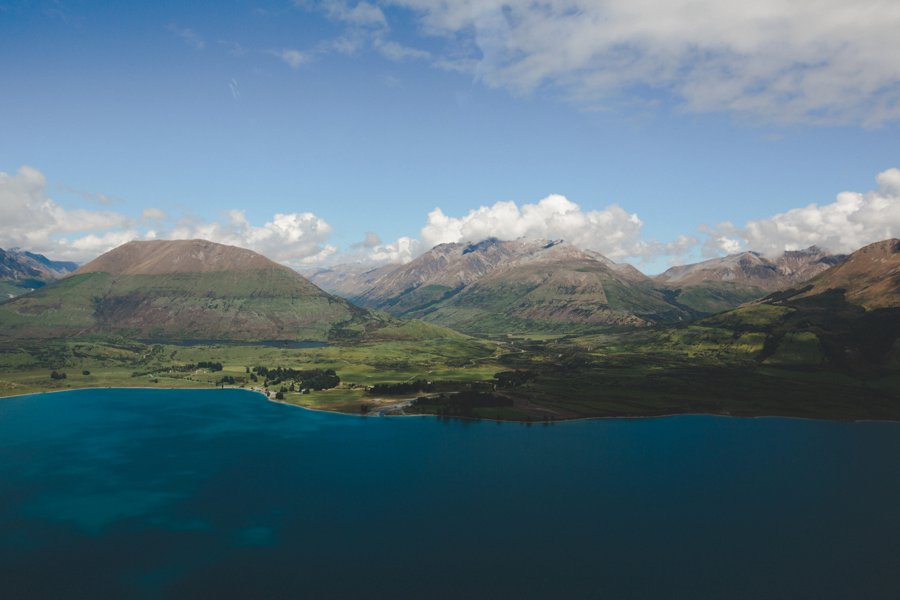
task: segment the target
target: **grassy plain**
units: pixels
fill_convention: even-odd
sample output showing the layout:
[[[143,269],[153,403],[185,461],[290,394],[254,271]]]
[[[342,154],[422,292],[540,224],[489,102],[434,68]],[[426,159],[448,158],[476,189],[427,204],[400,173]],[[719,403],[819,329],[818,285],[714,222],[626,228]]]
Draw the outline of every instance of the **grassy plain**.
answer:
[[[46,343],[6,340],[0,346],[0,396],[91,387],[214,387],[226,376],[235,377],[238,387],[261,387],[263,383],[250,381],[248,370],[258,366],[304,369],[334,369],[342,379],[339,388],[305,393],[287,391],[285,401],[317,409],[360,412],[362,405],[376,406],[386,403],[366,394],[366,388],[376,383],[391,383],[422,379],[436,379],[465,383],[490,379],[500,368],[496,359],[502,349],[495,344],[461,336],[421,341],[397,339],[347,345],[296,349],[221,343],[192,346],[141,343],[128,340],[86,340]],[[199,368],[183,371],[184,366],[201,362],[222,363],[222,371]],[[52,371],[66,374],[65,380],[51,378]],[[272,387],[272,395],[280,388]]]
[[[384,326],[377,340],[301,349],[221,343],[191,346],[141,343],[118,338],[39,343],[8,339],[0,342],[0,395],[86,387],[213,387],[225,377],[234,377],[236,386],[263,386],[250,380],[248,368],[334,369],[342,381],[337,388],[306,393],[286,390],[284,401],[311,408],[345,412],[396,412],[528,421],[549,421],[591,417],[631,417],[686,413],[850,419],[900,419],[900,319],[895,311],[864,311],[844,304],[841,299],[824,297],[794,305],[758,304],[680,326],[580,335],[531,335],[472,338],[420,322]],[[437,390],[374,395],[368,387],[420,381],[440,382]],[[184,367],[202,362],[222,363],[222,371]],[[499,372],[517,373],[506,383],[494,379]],[[66,379],[51,379],[51,371],[66,372]],[[281,390],[280,384],[269,387],[272,395]],[[409,403],[424,395],[430,400]]]

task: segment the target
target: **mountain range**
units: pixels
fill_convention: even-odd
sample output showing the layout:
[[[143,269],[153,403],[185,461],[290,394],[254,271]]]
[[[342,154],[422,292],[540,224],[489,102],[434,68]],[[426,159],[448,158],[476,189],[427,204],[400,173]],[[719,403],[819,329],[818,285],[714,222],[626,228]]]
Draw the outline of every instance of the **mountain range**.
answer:
[[[865,246],[852,254],[839,264],[821,275],[806,282],[808,284],[796,297],[807,298],[834,290],[843,290],[845,300],[850,303],[861,306],[868,310],[896,307],[900,306],[900,239],[891,239]]]
[[[369,285],[356,299],[365,307],[325,292],[296,272],[249,250],[198,240],[130,242],[95,259],[63,278],[0,305],[0,359],[7,376],[6,389],[54,387],[53,370],[67,366],[133,384],[135,373],[151,375],[182,364],[164,344],[187,342],[195,360],[229,362],[229,379],[243,376],[248,365],[300,360],[310,367],[323,363],[347,376],[347,388],[309,402],[351,412],[388,402],[365,391],[376,383],[389,394],[430,393],[422,411],[453,411],[471,401],[482,407],[468,415],[520,419],[703,412],[731,414],[782,414],[844,418],[894,417],[900,368],[900,239],[871,244],[845,257],[832,257],[814,248],[769,259],[750,253],[671,270],[655,278],[562,241],[486,240],[472,244],[443,244],[408,264],[360,272]],[[712,298],[728,284],[728,292],[756,289],[757,297],[711,316],[685,303],[685,297]],[[267,342],[328,341],[331,348],[275,354]],[[240,352],[218,343],[241,342]],[[359,280],[344,274],[342,286]],[[85,374],[74,385],[93,383]]]
[[[476,243],[440,244],[409,263],[371,269],[335,268],[314,273],[309,279],[250,250],[199,240],[131,242],[104,254],[63,279],[2,305],[0,316],[5,334],[42,338],[78,335],[109,335],[149,339],[328,340],[357,336],[385,327],[393,317],[422,320],[470,334],[543,333],[575,333],[682,323],[718,312],[714,319],[733,320],[762,304],[809,303],[809,299],[844,288],[843,302],[866,309],[892,307],[897,292],[895,254],[889,241],[862,249],[849,257],[831,255],[815,247],[769,259],[752,251],[673,268],[655,277],[560,240],[501,240],[490,238]],[[30,270],[8,266],[4,272],[58,276],[75,265],[50,261],[28,253],[5,253],[5,265],[38,264]],[[314,283],[340,291],[348,300],[318,288]],[[736,308],[751,301],[750,309]]]
[[[764,336],[764,342],[759,358],[768,364],[794,366],[821,367],[865,375],[875,371],[900,369],[900,239],[891,239],[868,245],[854,252],[839,264],[822,272],[798,287],[776,292],[732,310],[699,321],[699,325],[727,329],[736,339],[740,336],[757,333]]]
[[[525,332],[578,332],[600,327],[641,326],[679,322],[737,307],[774,291],[789,288],[842,261],[844,257],[829,254],[817,248],[787,252],[772,261],[752,251],[670,269],[655,277],[648,277],[630,265],[616,263],[595,252],[583,250],[561,240],[522,240],[502,241],[492,238],[478,242],[441,244],[406,264],[367,269],[350,265],[321,270],[310,275],[311,281],[360,305],[385,311],[397,316],[418,318],[472,333]]]
[[[31,291],[63,277],[74,271],[78,266],[75,262],[53,261],[43,255],[14,249],[10,250],[0,249],[0,301],[18,296]]]
[[[339,282],[341,291],[358,304],[405,318],[418,318],[469,333],[492,333],[537,331],[554,332],[578,331],[599,327],[637,326],[683,320],[694,316],[691,310],[670,301],[665,292],[656,288],[651,280],[629,265],[615,263],[596,253],[582,250],[560,240],[518,240],[506,241],[490,238],[477,243],[452,243],[439,245],[407,264],[359,272],[338,269],[312,275],[311,280],[324,286]]]
[[[787,251],[775,259],[769,259],[758,253],[749,251],[688,265],[673,267],[653,278],[655,282],[675,291],[677,301],[701,313],[714,313],[733,308],[745,302],[759,298],[769,293],[795,286],[836,265],[845,259],[845,255],[832,255],[814,245],[804,250]]]

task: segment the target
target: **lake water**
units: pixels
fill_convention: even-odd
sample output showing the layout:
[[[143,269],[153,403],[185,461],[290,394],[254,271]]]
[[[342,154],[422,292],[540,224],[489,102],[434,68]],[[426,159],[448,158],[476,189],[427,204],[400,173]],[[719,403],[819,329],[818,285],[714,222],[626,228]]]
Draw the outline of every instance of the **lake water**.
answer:
[[[494,598],[900,598],[900,424],[826,422],[691,416],[638,420],[600,420],[532,426],[419,418],[368,418],[312,412],[272,403],[245,391],[86,390],[0,400],[0,582],[3,598],[94,597],[321,598],[325,597]]]

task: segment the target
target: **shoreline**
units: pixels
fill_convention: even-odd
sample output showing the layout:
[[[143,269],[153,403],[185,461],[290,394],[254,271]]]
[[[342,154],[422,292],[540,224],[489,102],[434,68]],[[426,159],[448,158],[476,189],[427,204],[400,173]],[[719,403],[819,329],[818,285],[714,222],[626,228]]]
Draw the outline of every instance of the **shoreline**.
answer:
[[[690,412],[651,415],[579,417],[570,419],[560,419],[549,421],[535,421],[513,420],[459,416],[445,417],[429,414],[359,414],[309,407],[269,397],[262,389],[232,386],[224,387],[220,386],[204,387],[191,386],[175,387],[129,386],[125,387],[103,386],[87,386],[62,390],[52,390],[0,396],[0,400],[30,396],[71,392],[83,390],[155,390],[167,391],[188,390],[210,391],[221,390],[238,390],[258,395],[268,402],[314,412],[361,418],[444,418],[461,420],[528,425],[550,425],[601,420],[631,420],[662,419],[676,417],[714,417],[734,419],[787,419],[805,421],[839,423],[900,423],[898,419],[843,419],[770,415],[742,415]]]

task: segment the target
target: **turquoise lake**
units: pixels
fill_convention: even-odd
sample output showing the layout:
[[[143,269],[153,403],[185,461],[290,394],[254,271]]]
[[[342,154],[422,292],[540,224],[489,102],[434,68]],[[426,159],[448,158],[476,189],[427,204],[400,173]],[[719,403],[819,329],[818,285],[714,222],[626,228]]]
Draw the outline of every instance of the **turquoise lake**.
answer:
[[[268,402],[258,395],[238,390],[115,390],[103,389],[0,399],[0,580],[4,598],[445,598],[900,598],[900,423],[862,423],[690,416],[632,420],[600,420],[538,425],[415,418],[359,417],[313,412]]]

